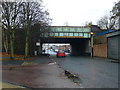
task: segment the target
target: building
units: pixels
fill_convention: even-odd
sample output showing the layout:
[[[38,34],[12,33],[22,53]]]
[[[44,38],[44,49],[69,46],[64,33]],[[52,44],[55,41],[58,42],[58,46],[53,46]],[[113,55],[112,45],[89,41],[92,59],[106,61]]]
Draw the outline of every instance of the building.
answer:
[[[120,30],[117,30],[117,31],[107,34],[107,41],[108,47],[107,45],[108,51],[107,49],[108,55],[107,53],[108,57],[109,58],[116,59],[120,60]]]
[[[109,30],[102,32],[94,35],[94,39],[93,52],[93,56],[95,56],[107,58],[115,59],[119,60],[120,58],[120,30]]]

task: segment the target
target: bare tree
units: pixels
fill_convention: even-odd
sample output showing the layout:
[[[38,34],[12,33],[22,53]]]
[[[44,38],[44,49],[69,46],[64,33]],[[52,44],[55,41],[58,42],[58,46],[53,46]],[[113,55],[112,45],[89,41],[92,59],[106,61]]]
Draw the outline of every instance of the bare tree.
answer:
[[[22,5],[22,14],[20,15],[21,19],[21,21],[22,25],[25,30],[26,34],[26,38],[25,42],[26,40],[25,47],[25,58],[28,57],[29,53],[29,43],[31,34],[30,34],[32,26],[34,26],[35,23],[36,25],[36,23],[40,25],[40,27],[44,27],[48,25],[49,23],[50,18],[49,20],[49,15],[48,11],[44,10],[44,6],[42,6],[42,1],[38,2],[40,3],[36,2],[23,2]]]
[[[115,4],[111,12],[113,13],[113,17],[115,17],[120,16],[120,1],[119,1],[116,3]]]
[[[4,45],[6,52],[8,52],[8,47],[10,46],[10,58],[13,59],[14,57],[14,48],[15,32],[17,30],[19,30],[19,28],[23,28],[25,31],[26,38],[25,41],[26,41],[25,46],[25,57],[27,57],[29,53],[29,45],[30,35],[34,33],[31,33],[31,29],[34,29],[31,27],[34,27],[36,23],[40,27],[36,29],[40,29],[41,31],[45,30],[45,26],[48,26],[50,21],[52,20],[49,18],[49,14],[47,10],[44,10],[44,6],[42,6],[42,2],[43,1],[39,0],[39,4],[38,2],[3,2],[1,3],[2,7],[2,17],[3,31],[4,29],[3,33]],[[10,44],[9,43],[10,41]]]
[[[120,27],[120,1],[116,3],[113,8],[111,12],[110,10],[110,14],[108,15],[103,16],[100,20],[99,19],[97,23],[98,25],[101,29],[116,29],[116,25],[117,27],[119,24],[119,29]]]
[[[85,24],[85,26],[90,26],[94,24],[90,21],[86,21]]]
[[[112,13],[112,17],[110,17],[116,20],[116,26],[119,30],[120,28],[120,1],[119,1],[116,3],[115,4],[111,12]]]
[[[6,54],[8,54],[9,45],[8,42],[9,40],[8,35],[8,31],[6,29],[2,28],[2,40],[3,46],[5,50]]]
[[[100,20],[99,19],[97,23],[100,28],[103,29],[108,29],[106,30],[111,29],[115,29],[115,23],[116,21],[112,18],[111,17],[106,15],[107,16],[102,17]]]
[[[6,45],[5,45],[7,48],[7,43],[8,41],[7,42],[8,39],[6,38],[10,38],[10,58],[13,59],[14,57],[14,41],[15,35],[14,37],[15,29],[18,28],[20,23],[19,22],[18,18],[20,11],[20,6],[21,6],[20,2],[4,2],[0,3],[2,4],[2,21],[3,27],[4,29],[2,30],[7,30],[3,32],[5,37],[4,38],[5,42],[4,42]]]

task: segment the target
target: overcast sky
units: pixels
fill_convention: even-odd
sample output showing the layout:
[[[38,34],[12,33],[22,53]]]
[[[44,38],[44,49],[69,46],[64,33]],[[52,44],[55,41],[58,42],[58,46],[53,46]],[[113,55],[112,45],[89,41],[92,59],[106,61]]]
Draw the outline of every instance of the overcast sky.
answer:
[[[117,0],[43,0],[46,7],[49,10],[50,16],[53,20],[52,26],[63,26],[67,21],[68,23],[68,25],[75,26],[81,26],[85,24],[85,22],[90,21],[92,21],[94,25],[95,23],[96,25],[97,20],[101,18],[100,17],[104,16],[104,15],[109,13],[110,10],[111,12],[113,5],[114,7],[114,2],[119,1]]]

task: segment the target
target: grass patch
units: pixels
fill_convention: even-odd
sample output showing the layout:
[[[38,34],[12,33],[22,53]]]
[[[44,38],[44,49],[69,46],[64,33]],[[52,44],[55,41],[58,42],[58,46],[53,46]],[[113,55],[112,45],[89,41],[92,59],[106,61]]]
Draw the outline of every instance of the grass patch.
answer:
[[[15,59],[11,59],[14,60],[32,60],[34,58],[29,56],[28,59],[27,57],[26,59],[24,55],[16,55],[15,53],[14,58]],[[0,53],[2,57],[0,59],[1,60],[12,60],[10,59],[10,54],[5,54],[7,53],[3,52],[1,53]]]

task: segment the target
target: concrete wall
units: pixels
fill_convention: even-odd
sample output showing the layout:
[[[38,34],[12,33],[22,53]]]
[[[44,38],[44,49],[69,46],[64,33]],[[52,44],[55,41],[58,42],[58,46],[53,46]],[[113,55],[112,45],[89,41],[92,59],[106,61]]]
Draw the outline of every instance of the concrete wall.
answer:
[[[103,57],[107,58],[107,44],[96,44],[98,45],[94,45],[93,48],[93,56]]]
[[[70,42],[71,48],[71,52],[72,50],[71,55],[74,56],[90,56],[90,52],[89,41],[91,40],[87,39],[83,39],[82,41],[82,39],[80,40],[75,42],[75,41],[71,43]]]
[[[71,56],[84,56],[85,54],[85,42],[80,43],[78,42],[79,43],[75,42],[70,44],[71,45],[71,49],[72,53],[71,51]]]
[[[86,40],[85,49],[85,53],[89,53],[90,55],[91,51],[91,48],[90,43],[91,45],[90,40]]]

